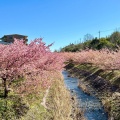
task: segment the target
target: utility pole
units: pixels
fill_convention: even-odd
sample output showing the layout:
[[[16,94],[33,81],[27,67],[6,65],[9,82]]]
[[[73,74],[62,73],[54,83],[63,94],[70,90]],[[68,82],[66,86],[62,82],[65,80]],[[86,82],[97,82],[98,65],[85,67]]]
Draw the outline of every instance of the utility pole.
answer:
[[[98,32],[99,34],[99,41],[100,39],[100,31]]]

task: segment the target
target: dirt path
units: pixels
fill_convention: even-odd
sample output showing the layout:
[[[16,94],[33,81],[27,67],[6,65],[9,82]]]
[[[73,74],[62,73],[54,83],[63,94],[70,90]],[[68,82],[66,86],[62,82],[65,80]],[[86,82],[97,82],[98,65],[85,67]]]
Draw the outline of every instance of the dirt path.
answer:
[[[41,106],[42,105],[47,109],[46,103],[46,99],[47,97],[49,92],[50,86],[49,86],[45,93],[44,98],[43,96],[43,101],[41,102]]]

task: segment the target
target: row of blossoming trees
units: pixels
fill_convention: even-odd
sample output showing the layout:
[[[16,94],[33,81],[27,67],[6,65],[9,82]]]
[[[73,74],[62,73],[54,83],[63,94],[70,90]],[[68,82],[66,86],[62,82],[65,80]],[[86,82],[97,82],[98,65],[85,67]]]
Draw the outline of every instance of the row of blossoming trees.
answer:
[[[51,52],[49,48],[52,44],[48,46],[45,45],[45,44],[40,37],[40,39],[36,39],[26,46],[22,40],[17,40],[12,44],[8,45],[4,45],[0,44],[0,79],[2,80],[2,84],[4,89],[4,97],[5,99],[8,95],[9,90],[12,84],[17,81],[16,93],[17,92],[22,94],[22,95],[27,92],[27,93],[32,92],[36,92],[38,91],[40,86],[44,87],[48,87],[52,83],[52,79],[54,79],[55,74],[53,74],[58,72],[56,71],[61,71],[63,67],[63,63],[66,61],[71,60],[76,64],[89,63],[93,64],[103,69],[111,70],[120,69],[120,49],[116,52],[107,50],[108,49],[103,49],[99,51],[97,50],[84,50],[80,52],[72,53],[68,52],[64,53],[59,53]]]
[[[20,93],[23,95],[26,91],[29,92],[37,91],[37,90],[40,86],[45,87],[49,86],[51,84],[52,78],[52,74],[56,71],[58,71],[62,69],[63,63],[63,58],[56,53],[54,53],[50,52],[49,47],[52,45],[46,46],[45,44],[42,40],[41,37],[40,39],[36,39],[29,44],[27,45],[26,46],[22,40],[14,40],[16,41],[12,44],[8,45],[4,45],[0,44],[0,79],[2,82],[2,86],[4,89],[4,98],[7,98],[9,90],[14,82],[17,81],[18,83],[17,82],[16,92]]]
[[[68,52],[64,53],[63,54],[66,60],[66,61],[71,60],[75,63],[78,64],[76,63],[80,64],[89,63],[97,66],[102,69],[109,70],[120,70],[120,50],[116,51],[118,52],[107,50],[109,49],[103,49],[99,51],[100,50],[95,50],[89,49],[91,50],[84,50],[80,52],[72,53]]]

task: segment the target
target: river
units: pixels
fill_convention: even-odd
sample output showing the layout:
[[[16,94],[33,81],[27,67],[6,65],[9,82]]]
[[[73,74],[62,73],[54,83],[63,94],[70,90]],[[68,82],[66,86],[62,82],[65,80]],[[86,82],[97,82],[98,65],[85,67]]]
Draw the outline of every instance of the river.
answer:
[[[84,111],[84,115],[87,120],[108,120],[107,113],[105,112],[101,103],[100,100],[93,95],[94,96],[90,95],[89,95],[85,93],[79,88],[78,87],[78,79],[74,77],[69,77],[68,78],[69,74],[67,71],[63,71],[62,73],[64,77],[64,81],[65,85],[66,86],[69,91],[70,89],[71,95],[75,95],[78,102],[78,107],[82,110]]]

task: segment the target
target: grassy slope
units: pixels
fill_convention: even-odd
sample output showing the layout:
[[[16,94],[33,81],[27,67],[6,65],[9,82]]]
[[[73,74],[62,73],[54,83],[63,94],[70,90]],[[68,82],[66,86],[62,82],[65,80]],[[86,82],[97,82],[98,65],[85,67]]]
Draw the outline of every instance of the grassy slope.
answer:
[[[75,101],[72,100],[70,94],[70,92],[65,88],[63,78],[59,79],[57,79],[51,87],[47,101],[48,108],[52,111],[53,119],[54,120],[85,120],[83,116],[83,113],[77,109],[75,105]]]
[[[56,73],[53,83],[50,88],[49,91],[46,102],[47,109],[42,105],[41,104],[42,101],[46,90],[40,87],[40,90],[38,94],[37,95],[33,93],[23,97],[21,97],[13,92],[10,92],[8,98],[6,99],[7,101],[7,105],[4,98],[2,98],[2,94],[1,92],[0,100],[0,119],[7,120],[46,120],[79,120],[75,117],[79,115],[80,120],[84,120],[80,112],[76,109],[74,109],[74,113],[72,113],[73,111],[73,107],[71,97],[69,91],[65,88],[63,79],[61,74],[60,73]],[[0,91],[2,92],[4,91]]]
[[[48,95],[46,101],[47,101],[46,104],[47,108],[43,108],[45,107],[41,105],[41,103],[45,93],[45,90],[41,91],[40,94],[37,95],[37,97],[32,97],[30,98],[30,95],[29,98],[31,99],[27,100],[32,102],[30,102],[30,109],[27,113],[21,120],[72,120],[70,116],[71,112],[71,108],[72,106],[71,104],[69,92],[65,89],[64,85],[63,80],[59,74],[58,72],[55,76],[55,78],[52,85],[51,86],[49,90]]]
[[[70,99],[70,95],[68,91],[65,89],[64,84],[62,79],[57,79],[57,80],[53,82],[55,83],[51,86],[48,97],[47,98],[47,102],[48,110],[49,108],[52,112],[52,115],[54,120],[72,120],[70,116],[72,107]]]
[[[109,113],[109,117],[114,117],[115,120],[120,120],[120,112],[119,114],[120,108],[120,71],[114,71],[102,70],[95,66],[90,64],[80,64],[74,65],[76,64],[69,63],[67,66],[67,68],[73,77],[74,75],[80,79],[79,83],[80,81],[79,87],[81,87],[86,93],[90,94],[89,90],[90,91],[96,91],[97,94],[96,94],[101,100],[105,108],[108,112]]]
[[[71,105],[70,96],[68,92],[65,88],[63,82],[63,81],[60,77],[59,75],[57,79],[55,77],[55,80],[51,86],[49,90],[49,91],[46,102],[47,109],[43,107],[40,103],[42,102],[42,99],[38,99],[40,100],[34,102],[32,106],[31,104],[31,109],[26,115],[23,119],[24,120],[72,120],[70,116],[71,112]],[[43,97],[44,96],[40,97],[43,98]]]

